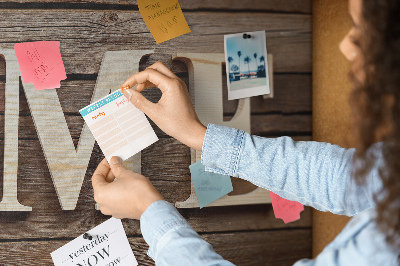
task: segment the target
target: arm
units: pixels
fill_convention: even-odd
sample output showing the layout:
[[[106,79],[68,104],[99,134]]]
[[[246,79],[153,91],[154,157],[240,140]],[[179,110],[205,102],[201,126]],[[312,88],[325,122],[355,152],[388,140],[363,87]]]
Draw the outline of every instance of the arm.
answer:
[[[206,166],[206,170],[242,178],[249,181],[258,186],[269,190],[288,200],[296,201],[323,211],[329,211],[333,213],[351,216],[374,206],[373,195],[380,187],[380,180],[376,168],[369,176],[369,180],[362,186],[357,185],[351,175],[354,149],[346,149],[326,143],[295,141],[288,137],[272,138],[268,139],[250,135],[240,130],[209,124],[204,140],[202,158],[202,163]]]
[[[139,109],[145,113],[166,133],[192,148],[203,151],[203,163],[209,170],[243,178],[261,187],[266,188],[287,199],[297,201],[323,211],[330,211],[338,214],[353,215],[374,206],[373,195],[380,188],[380,180],[376,169],[372,172],[364,186],[357,186],[351,176],[351,163],[354,149],[347,150],[327,143],[307,142],[295,142],[288,138],[267,139],[249,135],[239,130],[215,126],[210,126],[207,131],[198,118],[191,103],[185,84],[164,65],[158,61],[146,70],[132,75],[122,86],[124,95]],[[159,103],[150,103],[140,92],[150,87],[159,87],[163,93]],[[128,89],[135,86],[137,89]]]
[[[147,178],[139,174],[133,172],[125,168],[117,157],[112,157],[109,164],[105,159],[100,163],[92,177],[95,201],[100,204],[100,209],[103,214],[110,215],[120,219],[124,218],[139,219],[143,236],[149,247],[148,255],[154,259],[157,265],[233,265],[225,260],[213,250],[212,246],[201,238],[191,227],[187,222],[171,204],[167,203]]]
[[[187,222],[172,205],[165,201],[157,201],[152,204],[143,214],[140,219],[141,225],[141,230],[144,238],[149,245],[148,255],[154,259],[157,265],[234,265],[225,260],[215,252],[212,246],[201,238],[192,228]]]

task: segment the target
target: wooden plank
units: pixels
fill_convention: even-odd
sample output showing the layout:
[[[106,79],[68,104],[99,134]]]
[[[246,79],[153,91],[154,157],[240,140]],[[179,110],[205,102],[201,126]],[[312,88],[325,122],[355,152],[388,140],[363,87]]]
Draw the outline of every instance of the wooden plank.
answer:
[[[298,113],[311,112],[311,75],[297,75],[293,74],[285,75],[275,74],[274,76],[276,91],[274,98],[270,99],[265,99],[261,96],[251,97],[251,113],[256,114],[273,112],[279,112],[284,114],[289,113]],[[56,89],[63,111],[70,114],[79,114],[78,111],[89,104],[96,80],[67,80],[61,82],[61,88]],[[223,112],[227,115],[235,113],[238,104],[238,100],[227,101],[227,93],[226,80],[223,76],[222,80],[223,84]],[[143,93],[151,102],[157,102],[161,96],[161,92],[155,88],[150,88]],[[23,91],[21,87],[20,92],[20,114],[29,114],[29,108]],[[4,112],[4,87],[5,82],[0,82],[0,99],[3,99],[0,103],[0,112]],[[175,72],[186,82],[188,83],[188,72]]]
[[[311,229],[285,230],[270,231],[223,233],[202,234],[201,237],[212,245],[216,252],[226,259],[237,265],[291,265],[298,260],[311,257]],[[19,242],[4,242],[0,243],[0,256],[4,265],[52,265],[52,260],[50,254],[53,251],[69,242],[71,239],[66,240]],[[140,265],[154,265],[154,261],[146,255],[148,248],[147,244],[142,237],[128,237],[129,242],[137,260]]]
[[[139,70],[142,71],[149,66],[153,64],[157,61],[161,61],[173,72],[179,77],[183,80],[188,77],[187,72],[187,68],[186,64],[182,62],[177,60],[173,61],[170,54],[156,52],[147,56],[143,56],[140,62]],[[75,73],[67,73],[67,80],[61,81],[61,87],[66,86],[68,81],[73,81],[92,80],[94,81],[97,77],[97,72],[96,75],[90,76],[88,80],[86,76],[78,75],[72,75]],[[0,56],[0,82],[2,78],[4,78],[4,82],[6,77],[2,77],[5,75],[5,62],[4,58]],[[116,84],[115,89],[119,88],[118,84]]]
[[[215,251],[226,259],[237,265],[292,265],[297,261],[304,258],[311,258],[311,253],[310,249],[311,241],[311,230],[303,230],[283,231],[242,232],[229,233],[224,235],[218,234],[202,235],[202,237],[212,245]]]
[[[207,9],[212,9],[235,10],[246,10],[269,11],[279,12],[310,13],[311,15],[311,1],[309,0],[298,1],[294,0],[283,1],[275,0],[266,0],[262,1],[252,0],[219,0],[221,1],[207,0],[198,1],[194,0],[179,0],[182,9],[186,10]]]
[[[283,135],[296,137],[300,135],[306,135],[307,140],[310,138],[312,129],[312,116],[307,114],[303,115],[298,115],[269,114],[265,115],[251,115],[251,134],[254,135],[270,137]],[[233,117],[229,115],[224,116],[224,120],[228,121]]]
[[[47,40],[61,40],[61,51],[67,73],[83,73],[87,74],[98,73],[102,57],[106,50],[125,50],[152,49],[157,52],[171,54],[179,52],[214,53],[223,53],[223,35],[233,33],[258,30],[266,30],[267,49],[274,57],[274,72],[292,72],[307,73],[311,72],[311,15],[247,13],[246,12],[230,13],[193,12],[185,15],[192,32],[158,45],[155,42],[138,11],[113,11],[114,20],[104,20],[105,11],[72,10],[53,10],[2,10],[2,18],[0,25],[3,30],[0,44],[2,48],[13,48],[15,42]]]
[[[268,99],[270,98],[265,99],[261,96],[251,97],[251,114],[270,113],[275,113],[277,112],[285,114],[290,113],[299,113],[310,112],[312,111],[311,80],[311,75],[304,75],[288,74],[289,75],[274,74],[274,87],[275,89],[274,98]],[[226,79],[223,79],[224,83],[223,85],[224,99],[223,105],[225,114],[233,114],[236,110],[238,104],[238,100],[227,101],[227,94]]]
[[[228,10],[232,12],[237,11],[267,11],[291,13],[304,13],[311,14],[311,0],[304,0],[300,1],[296,0],[288,0],[284,1],[274,0],[266,0],[262,1],[252,0],[221,0],[217,1],[209,0],[204,0],[200,1],[196,0],[180,0],[179,3],[183,11],[198,11],[200,10],[217,11],[221,10],[226,11]],[[52,3],[51,7],[54,8],[56,3],[59,5],[63,4],[64,7],[69,7],[78,9],[82,8],[91,9],[100,8],[117,10],[118,9],[137,9],[137,1],[133,0],[132,1],[126,0],[40,0],[40,3]],[[11,2],[14,3],[37,3],[37,0],[0,0],[0,3],[7,3],[9,8]],[[20,8],[33,8],[28,5],[21,5],[19,6],[13,6]],[[50,8],[45,5],[41,5],[40,8]],[[75,4],[74,6],[66,5],[64,4]],[[109,7],[103,5],[114,5]],[[93,4],[99,5],[99,7],[94,6]],[[82,5],[83,4],[92,4],[90,5]],[[78,2],[80,5],[76,5]]]
[[[293,136],[310,133],[312,129],[311,125],[312,119],[311,115],[282,115],[279,114],[275,115],[255,115],[251,116],[251,134],[255,135],[264,136],[284,135]],[[37,136],[33,121],[31,116],[20,116],[19,133],[19,137],[22,139],[36,139]],[[84,122],[82,117],[78,116],[66,116],[66,120],[70,130],[71,136],[73,140],[78,140]],[[167,137],[153,122],[152,125],[159,137],[163,138]],[[0,138],[4,138],[4,126],[0,130]],[[0,115],[0,123],[4,123],[4,115]],[[227,119],[232,118],[228,116]]]
[[[251,117],[251,123],[252,127],[251,130],[251,134],[262,136],[281,135],[302,134],[306,134],[310,135],[312,128],[312,115],[258,115]]]
[[[142,174],[150,179],[159,181],[159,183],[155,183],[156,188],[162,193],[167,200],[181,200],[186,196],[186,192],[189,188],[185,184],[190,180],[189,167],[190,162],[187,158],[189,154],[189,148],[174,139],[161,139],[156,143],[159,145],[153,145],[142,151]],[[42,192],[54,194],[56,196],[53,185],[47,181],[51,180],[49,175],[47,165],[42,153],[40,143],[36,140],[20,140],[19,143],[20,148],[19,155],[21,163],[18,176],[25,180],[18,189],[19,197],[23,202],[27,202],[28,205],[40,205],[40,201],[44,200],[42,197]],[[92,196],[93,193],[91,189],[90,177],[100,161],[102,160],[103,155],[96,144],[92,154],[81,193],[88,194]],[[174,183],[172,191],[169,186],[165,187],[163,182],[169,182]],[[56,198],[56,202],[50,202],[45,198],[46,204],[53,204],[57,205],[58,199]],[[89,202],[81,202],[81,204],[93,204],[92,198]],[[41,191],[35,192],[35,189],[40,189]]]
[[[37,133],[31,115],[24,115],[19,118],[20,122],[19,123],[19,139],[37,139]],[[83,118],[79,115],[65,115],[65,119],[70,133],[75,146],[79,140],[80,135],[84,124]],[[167,135],[160,129],[151,121],[150,122],[156,134],[160,138],[169,138],[169,136]],[[0,138],[4,138],[4,127],[0,127]],[[4,123],[4,115],[0,114],[0,123]]]
[[[92,97],[94,87],[97,81],[96,79],[88,80],[81,80],[75,78],[86,78],[86,76],[80,77],[83,75],[72,75],[71,79],[61,81],[61,87],[56,89],[63,112],[70,114],[74,114],[79,115],[79,110],[89,104]],[[143,71],[143,70],[157,61],[161,61],[188,85],[189,82],[188,77],[188,72],[186,64],[181,61],[176,60],[172,61],[171,54],[154,53],[149,56],[144,56],[140,62],[139,71]],[[20,86],[19,94],[20,96],[20,114],[29,114],[30,112],[23,88]],[[161,97],[161,93],[159,89],[155,88],[150,88],[143,93],[150,101],[157,102]],[[4,81],[0,81],[0,99],[4,99],[5,96],[4,91]],[[0,102],[0,112],[4,112],[4,100]],[[116,85],[109,90],[114,91],[118,89],[120,84],[114,84]],[[2,57],[0,57],[0,70],[1,68],[1,61]]]

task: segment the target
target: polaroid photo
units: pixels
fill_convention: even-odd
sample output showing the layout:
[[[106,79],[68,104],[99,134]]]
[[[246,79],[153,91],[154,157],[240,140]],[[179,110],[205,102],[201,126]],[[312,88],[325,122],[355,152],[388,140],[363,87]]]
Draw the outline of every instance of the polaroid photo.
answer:
[[[265,31],[255,31],[235,34],[225,35],[224,40],[225,55],[227,79],[228,93],[228,100],[231,100],[255,96],[268,94],[270,93],[268,65],[266,44]]]

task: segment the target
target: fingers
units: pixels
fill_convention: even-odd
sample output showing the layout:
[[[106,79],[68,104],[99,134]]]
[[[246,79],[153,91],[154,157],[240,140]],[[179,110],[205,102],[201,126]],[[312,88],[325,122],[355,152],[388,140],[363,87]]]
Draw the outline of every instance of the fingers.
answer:
[[[108,181],[107,183],[106,178],[110,170],[110,167],[106,159],[103,159],[100,164],[99,164],[92,177],[92,185],[94,189],[95,189],[102,185],[108,184]]]
[[[119,157],[115,156],[113,156],[110,160],[110,166],[111,170],[116,178],[119,179],[126,177],[126,173],[131,171],[125,168],[126,167],[122,164],[122,160]]]
[[[115,179],[115,177],[112,171],[109,171],[106,177],[106,181],[110,183],[114,181]]]
[[[165,66],[162,62],[159,61],[148,67],[149,68],[150,68],[158,71],[166,76],[167,76],[174,79],[179,79],[169,68]]]
[[[137,73],[128,78],[122,85],[121,88],[127,87],[131,88],[136,85],[139,84],[143,83],[150,82],[160,89],[163,92],[167,89],[169,84],[170,84],[172,79],[169,77],[156,70],[151,68],[147,68],[146,70]]]
[[[151,102],[147,99],[139,92],[135,90],[131,89],[124,89],[123,92],[124,96],[129,99],[132,104],[141,111],[148,115],[151,119],[153,117],[153,113],[157,107],[156,104],[155,104]]]
[[[140,92],[148,88],[155,87],[157,87],[154,84],[148,81],[148,82],[137,84],[135,90],[139,92]]]
[[[162,62],[159,61],[155,63],[147,68],[148,69],[153,69],[159,72],[172,79],[176,79],[179,80],[179,79],[169,68],[165,66]],[[155,87],[156,87],[156,85],[149,81],[145,81],[147,82],[137,84],[135,90],[140,92],[148,88]],[[125,86],[120,86],[123,87]]]

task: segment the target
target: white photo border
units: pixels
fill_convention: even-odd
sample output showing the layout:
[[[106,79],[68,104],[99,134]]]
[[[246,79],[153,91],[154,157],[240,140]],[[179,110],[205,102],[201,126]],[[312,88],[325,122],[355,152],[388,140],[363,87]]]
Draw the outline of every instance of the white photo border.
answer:
[[[265,95],[271,92],[269,81],[268,62],[267,56],[268,57],[266,45],[265,30],[263,31],[245,32],[234,34],[224,35],[224,48],[225,56],[226,72],[227,80],[228,96],[228,100],[232,100],[251,97],[261,95]],[[229,68],[227,48],[226,44],[227,38],[236,37],[242,37],[243,39],[243,34],[249,34],[252,36],[256,35],[259,36],[264,36],[261,38],[262,46],[264,49],[265,64],[266,82],[266,86],[262,86],[242,89],[234,91],[231,91],[230,87],[229,72],[230,72]],[[240,73],[240,68],[239,71]]]

